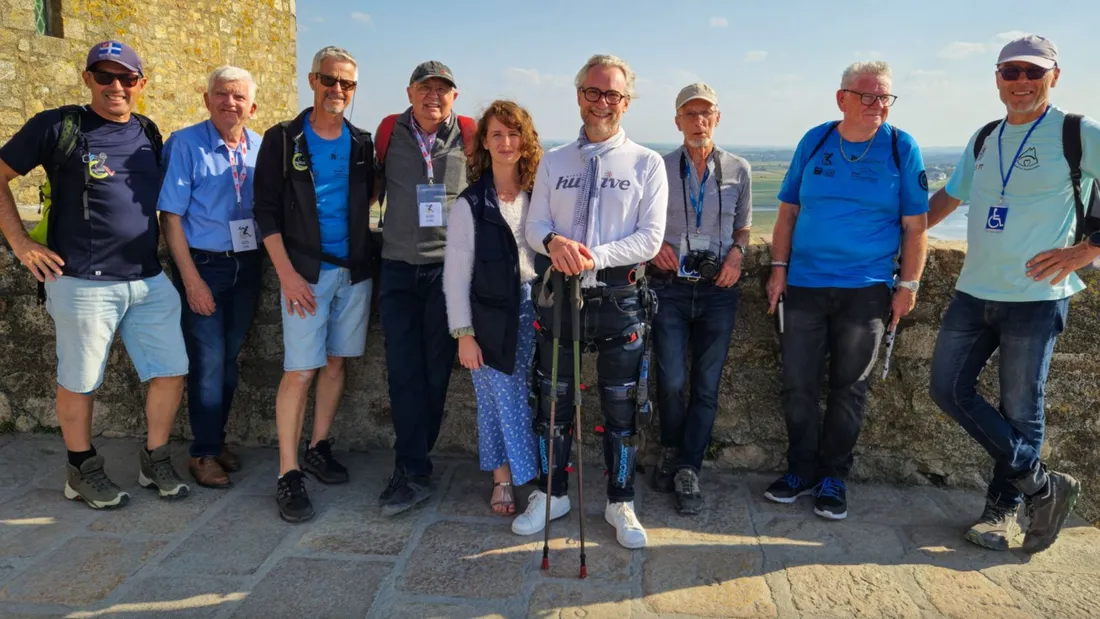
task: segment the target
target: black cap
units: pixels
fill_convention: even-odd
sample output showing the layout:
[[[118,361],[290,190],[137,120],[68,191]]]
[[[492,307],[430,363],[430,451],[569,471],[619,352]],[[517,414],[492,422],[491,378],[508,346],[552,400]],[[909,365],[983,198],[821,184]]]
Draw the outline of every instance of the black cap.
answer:
[[[441,62],[432,60],[422,63],[416,67],[411,76],[409,84],[411,85],[434,77],[443,79],[449,82],[453,87],[457,87],[451,69]]]

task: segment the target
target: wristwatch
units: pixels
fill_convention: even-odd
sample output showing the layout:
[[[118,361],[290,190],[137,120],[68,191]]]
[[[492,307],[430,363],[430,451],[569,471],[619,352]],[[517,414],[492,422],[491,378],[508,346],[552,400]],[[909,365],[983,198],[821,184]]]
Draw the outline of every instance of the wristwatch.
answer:
[[[1100,248],[1100,231],[1095,231],[1086,237],[1088,244],[1092,247],[1096,248]]]
[[[558,233],[554,232],[549,232],[544,238],[542,242],[545,248],[549,253],[549,245],[551,241],[559,235]]]
[[[743,257],[747,255],[747,252],[746,247],[740,244],[734,244],[734,247],[740,251]]]
[[[905,288],[915,293],[918,291],[920,285],[918,281],[908,281],[902,280],[897,282],[897,286],[901,288]]]

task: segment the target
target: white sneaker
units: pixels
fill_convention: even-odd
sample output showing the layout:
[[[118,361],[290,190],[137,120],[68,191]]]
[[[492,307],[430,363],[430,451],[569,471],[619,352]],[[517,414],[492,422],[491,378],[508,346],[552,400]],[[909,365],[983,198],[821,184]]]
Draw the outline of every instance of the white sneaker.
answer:
[[[514,534],[521,535],[530,535],[540,532],[545,528],[546,506],[546,494],[538,489],[530,494],[528,507],[525,512],[514,519],[511,527]],[[566,515],[571,510],[571,504],[568,496],[551,497],[550,506],[550,519],[554,520]]]
[[[618,543],[624,547],[630,549],[644,548],[647,542],[647,534],[635,515],[633,501],[625,502],[607,503],[605,510],[605,520],[616,529],[616,536]]]

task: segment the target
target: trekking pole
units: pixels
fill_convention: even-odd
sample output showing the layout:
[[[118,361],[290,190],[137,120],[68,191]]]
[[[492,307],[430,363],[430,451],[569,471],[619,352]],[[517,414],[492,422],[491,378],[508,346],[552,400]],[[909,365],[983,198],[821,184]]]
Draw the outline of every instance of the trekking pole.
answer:
[[[585,518],[583,476],[583,449],[581,416],[582,396],[580,385],[580,358],[581,336],[580,311],[582,303],[580,275],[575,275],[572,281],[572,297],[571,310],[573,349],[574,394],[575,412],[574,428],[577,446],[577,477],[578,497],[580,509],[579,515],[580,521],[580,565],[579,578],[583,579],[587,577],[587,571],[585,547]]]
[[[553,296],[552,305],[553,316],[552,321],[551,383],[549,396],[550,404],[550,415],[547,446],[548,456],[547,491],[545,514],[544,539],[543,555],[541,567],[544,571],[549,569],[549,533],[552,491],[552,478],[554,467],[554,437],[558,382],[559,343],[560,339],[562,306],[564,299],[564,277],[562,271],[552,271]]]

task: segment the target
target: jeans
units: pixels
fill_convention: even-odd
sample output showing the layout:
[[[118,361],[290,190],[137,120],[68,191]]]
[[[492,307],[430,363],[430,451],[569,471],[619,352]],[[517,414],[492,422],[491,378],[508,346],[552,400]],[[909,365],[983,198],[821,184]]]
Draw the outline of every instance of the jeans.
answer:
[[[215,312],[208,317],[191,311],[179,271],[173,264],[174,282],[182,300],[181,325],[191,370],[187,378],[189,419],[194,438],[190,451],[192,457],[216,456],[221,453],[225,436],[225,428],[239,376],[237,358],[253,320],[260,291],[262,252],[254,251],[232,256],[192,252],[192,258],[200,276],[209,288],[215,305]]]
[[[653,325],[654,347],[658,388],[657,402],[661,428],[661,442],[664,447],[679,448],[680,452],[676,467],[700,470],[710,438],[717,410],[719,386],[735,322],[740,291],[738,286],[723,288],[706,281],[694,282],[675,280],[651,282],[651,287],[657,295],[659,306]],[[688,365],[689,353],[691,390],[685,407],[685,387],[688,381]]]
[[[431,475],[432,465],[429,455],[439,435],[449,381],[457,350],[457,342],[449,333],[443,287],[443,264],[415,265],[395,260],[384,260],[382,266],[379,299],[379,310],[384,337],[392,420],[395,433],[395,466],[411,476]]]
[[[957,290],[943,318],[932,361],[930,395],[940,408],[959,423],[994,459],[993,477],[986,494],[989,501],[1003,507],[1014,508],[1025,495],[1041,492],[1046,483],[1046,474],[1040,463],[1040,451],[1044,434],[1044,392],[1054,345],[1066,324],[1069,299],[1027,302],[996,302],[983,300]],[[978,378],[990,358],[999,347],[1000,407],[995,409],[976,389]]]
[[[787,286],[784,305],[785,323],[783,338],[782,396],[788,433],[788,471],[807,480],[815,480],[823,477],[846,478],[853,463],[852,453],[862,427],[868,382],[884,331],[884,322],[889,310],[891,291],[884,283],[862,288],[814,288]],[[827,353],[830,359],[828,375],[829,386],[825,416],[822,423],[819,406],[821,375]]]

